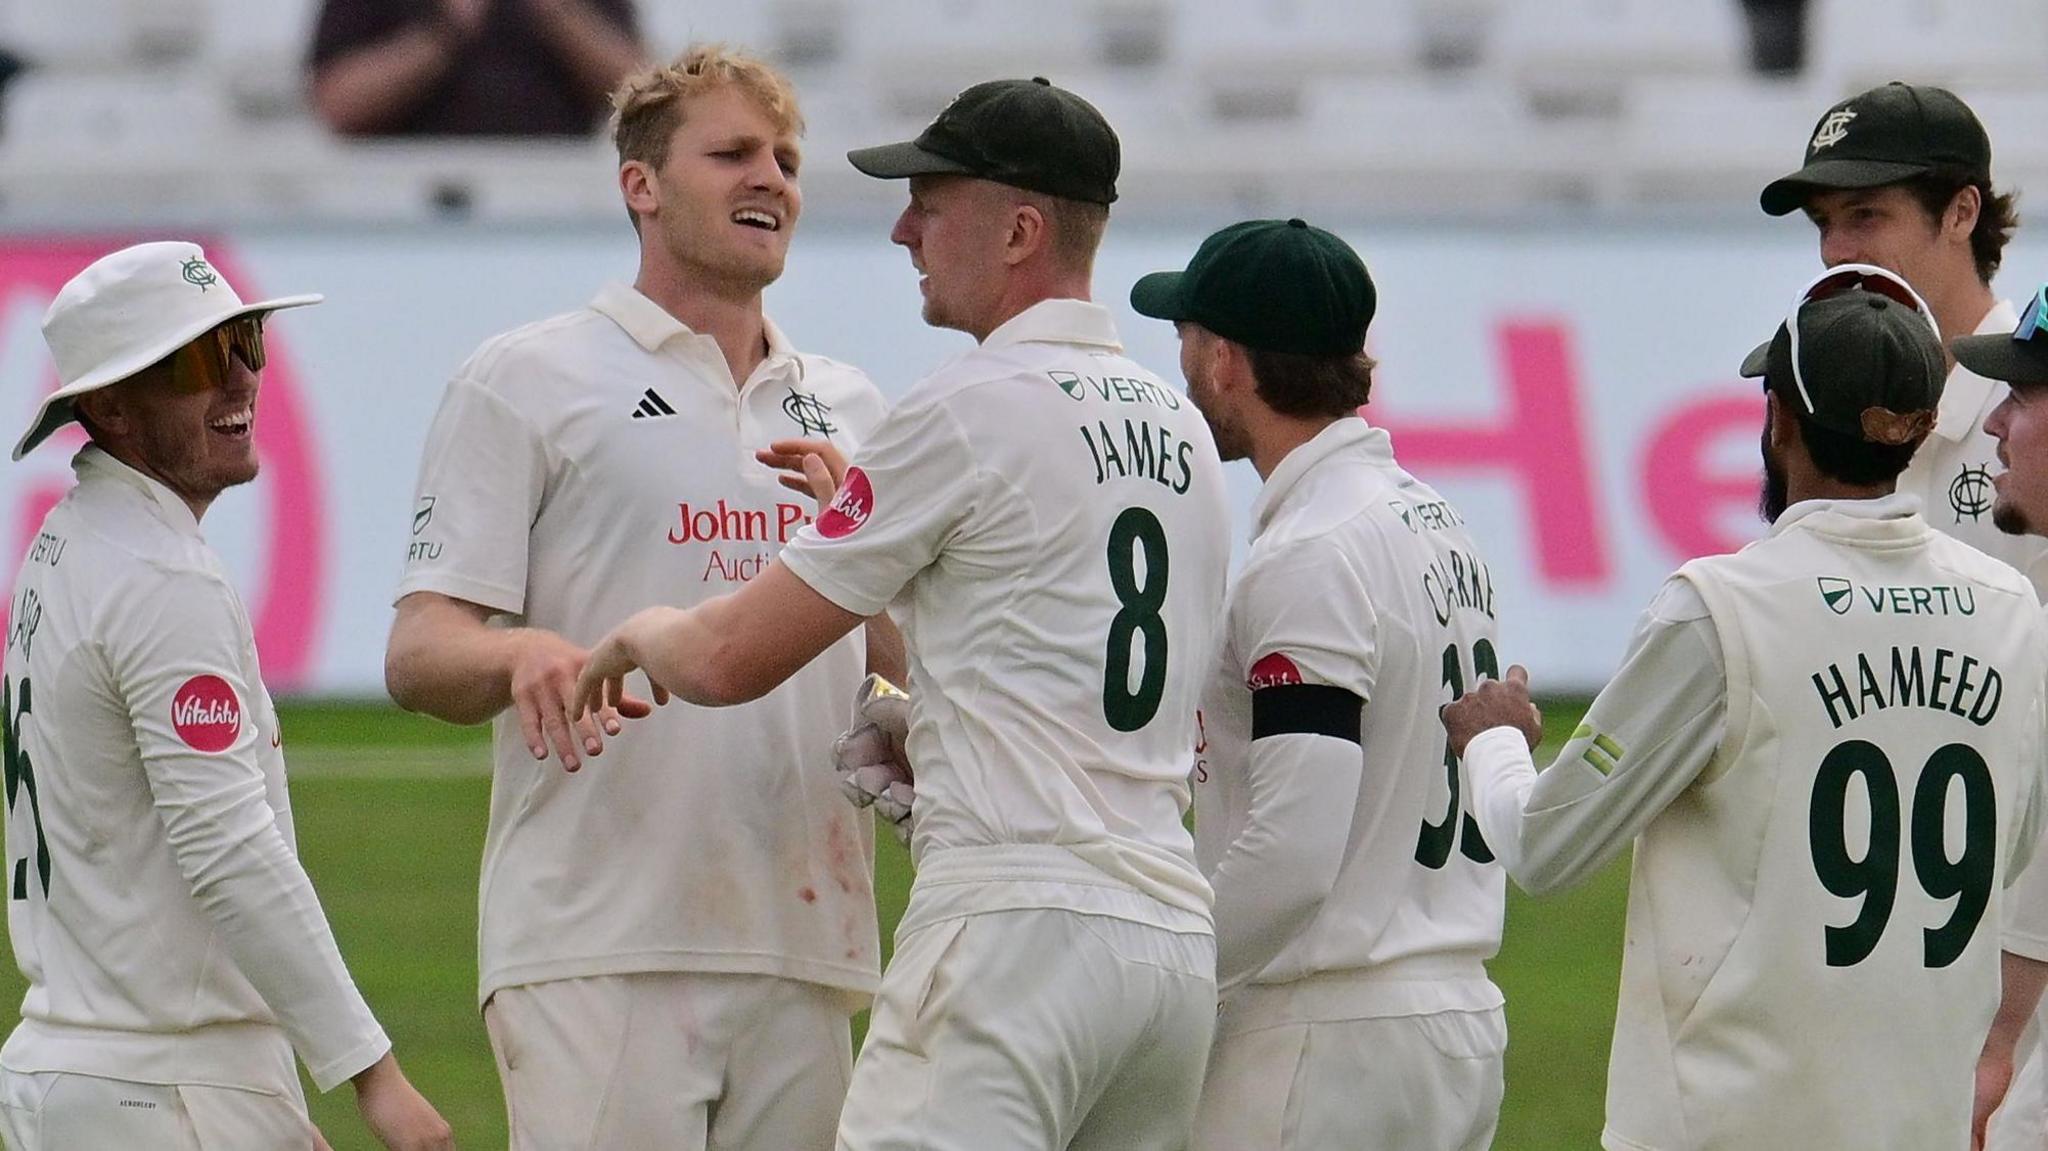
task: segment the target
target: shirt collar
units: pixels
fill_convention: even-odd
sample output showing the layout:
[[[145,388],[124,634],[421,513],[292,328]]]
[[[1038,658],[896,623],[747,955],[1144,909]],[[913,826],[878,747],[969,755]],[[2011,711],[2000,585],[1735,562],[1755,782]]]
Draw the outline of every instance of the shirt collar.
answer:
[[[1042,300],[1014,316],[990,333],[982,342],[984,349],[1020,343],[1055,343],[1097,346],[1119,353],[1123,347],[1107,308],[1088,301],[1066,298]]]
[[[1370,425],[1361,417],[1346,417],[1335,420],[1310,439],[1289,452],[1266,480],[1252,507],[1252,538],[1256,539],[1265,529],[1269,521],[1304,478],[1321,462],[1341,452],[1354,449],[1376,461],[1393,459],[1388,432]]]
[[[1856,520],[1875,521],[1895,521],[1918,515],[1922,507],[1919,497],[1911,493],[1895,492],[1882,497],[1858,500],[1836,500],[1818,499],[1801,501],[1788,507],[1770,527],[1767,536],[1777,536],[1808,517],[1823,514],[1831,514]]]
[[[1969,370],[1958,363],[1947,376],[1937,411],[1937,419],[1932,434],[1952,442],[1959,442],[1975,428],[1987,400],[1997,387],[1996,383]],[[2018,314],[2010,301],[2000,300],[1987,312],[1973,334],[2003,334],[2012,332],[2018,324]]]
[[[96,445],[88,444],[73,457],[72,465],[81,487],[118,484],[125,485],[139,493],[156,507],[166,523],[181,534],[202,539],[199,523],[184,500],[165,485],[117,459]]]
[[[647,352],[654,353],[669,341],[678,337],[711,340],[709,336],[696,332],[634,287],[618,283],[608,283],[599,290],[589,307],[613,321]],[[796,356],[796,352],[778,326],[764,314],[763,323],[768,352],[762,367]]]

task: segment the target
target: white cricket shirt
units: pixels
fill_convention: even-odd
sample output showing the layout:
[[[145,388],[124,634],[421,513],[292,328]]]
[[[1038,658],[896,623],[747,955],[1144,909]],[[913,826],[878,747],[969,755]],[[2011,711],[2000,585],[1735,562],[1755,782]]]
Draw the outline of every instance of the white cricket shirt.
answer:
[[[1785,512],[1763,541],[1681,567],[1646,614],[1621,668],[1551,767],[1537,776],[1519,732],[1499,727],[1472,740],[1466,755],[1479,823],[1516,881],[1539,891],[1571,884],[1635,842],[1603,1146],[1624,1151],[1832,1147],[1932,1151],[1966,1147],[1975,1060],[2000,995],[1999,950],[2005,887],[2027,863],[2041,819],[2042,694],[2048,635],[2030,585],[2010,568],[1929,528],[1911,495],[1875,501],[1803,501]]]
[[[891,606],[908,639],[913,703],[907,750],[917,776],[912,851],[920,869],[902,931],[954,914],[1028,907],[1070,908],[1207,934],[1210,898],[1187,831],[1189,743],[1198,694],[1213,659],[1228,563],[1227,512],[1220,464],[1206,424],[1188,398],[1124,356],[1107,311],[1093,303],[1059,298],[1034,304],[914,387],[895,406],[849,472],[833,508],[791,542],[782,559],[799,578],[840,607],[867,616]]]
[[[2008,393],[2008,385],[1980,376],[1957,363],[1946,378],[1934,428],[1916,452],[1897,485],[1899,491],[1919,496],[1924,515],[1931,526],[2017,568],[2034,583],[2038,596],[2048,597],[2048,537],[2004,534],[1991,522],[1994,494],[1989,478],[2006,469],[1998,462],[1996,438],[1985,431],[1983,422]],[[2000,300],[1976,328],[1976,334],[2007,334],[2015,328],[2019,317],[2010,302]]]
[[[292,1081],[294,1047],[322,1091],[369,1067],[391,1047],[344,966],[313,889],[296,855],[279,725],[261,678],[249,617],[186,504],[168,489],[91,446],[73,459],[79,482],[46,516],[15,581],[5,660],[6,865],[9,939],[29,987],[0,1063],[17,1072],[58,1071],[153,1083],[200,1083],[270,1089]]]
[[[733,590],[762,570],[814,512],[814,502],[785,488],[751,454],[777,438],[826,436],[850,453],[884,407],[867,377],[844,364],[794,351],[771,323],[768,358],[737,388],[715,339],[693,332],[636,290],[614,284],[586,307],[488,340],[449,383],[423,453],[406,568],[397,595],[429,590],[482,605],[587,647],[634,612],[658,604],[686,607]],[[864,673],[864,637],[855,631],[766,697],[738,707],[703,709],[675,702],[631,723],[576,775],[530,755],[511,709],[495,719],[492,805],[481,875],[479,942],[480,997],[504,986],[575,977],[657,971],[733,972],[785,976],[868,995],[876,982],[878,941],[871,880],[871,817],[846,804],[830,766],[830,744],[850,721],[853,694]]]
[[[1280,461],[1254,504],[1252,549],[1232,591],[1222,652],[1203,698],[1195,779],[1197,852],[1216,892],[1220,983],[1280,984],[1336,971],[1385,981],[1349,991],[1345,1017],[1497,1007],[1502,999],[1482,967],[1500,946],[1506,877],[1472,823],[1437,710],[1482,676],[1500,675],[1493,575],[1454,506],[1396,464],[1388,434],[1355,417],[1336,421]],[[1256,844],[1286,841],[1290,827],[1264,825],[1286,801],[1262,799],[1321,777],[1306,761],[1320,746],[1363,762],[1327,794],[1304,797],[1301,820],[1332,809],[1349,824],[1340,869],[1312,921],[1277,939],[1250,895],[1240,902],[1236,890],[1287,882],[1262,873]],[[1293,685],[1324,685],[1365,701],[1356,743],[1326,734],[1254,734],[1254,696]]]

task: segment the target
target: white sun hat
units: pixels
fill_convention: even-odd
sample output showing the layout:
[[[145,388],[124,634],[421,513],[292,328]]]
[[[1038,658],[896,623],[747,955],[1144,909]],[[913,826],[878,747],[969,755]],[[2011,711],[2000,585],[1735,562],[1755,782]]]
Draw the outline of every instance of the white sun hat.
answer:
[[[16,461],[75,416],[73,398],[121,381],[159,361],[219,324],[243,316],[318,303],[325,297],[308,293],[245,304],[194,243],[168,241],[137,244],[99,258],[59,289],[42,321],[42,332],[56,362],[61,386],[42,401],[29,427],[12,451]]]

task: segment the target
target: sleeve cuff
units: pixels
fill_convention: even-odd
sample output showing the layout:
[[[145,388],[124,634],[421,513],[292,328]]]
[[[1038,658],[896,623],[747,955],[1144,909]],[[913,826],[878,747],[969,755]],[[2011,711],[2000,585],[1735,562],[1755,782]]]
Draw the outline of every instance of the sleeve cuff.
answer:
[[[381,1027],[373,1023],[371,1032],[363,1041],[343,1055],[333,1058],[318,1066],[308,1065],[308,1073],[318,1091],[324,1093],[345,1082],[374,1064],[392,1049],[392,1044]]]
[[[393,598],[393,604],[415,592],[430,592],[469,602],[498,612],[517,615],[524,611],[524,596],[519,590],[447,572],[423,571],[405,576],[401,581]]]
[[[1520,730],[1508,725],[1486,729],[1469,741],[1463,759],[1469,772],[1483,769],[1492,775],[1518,758],[1532,766],[1525,738]]]
[[[876,600],[832,577],[826,570],[827,565],[820,563],[808,552],[795,546],[786,546],[779,557],[782,563],[807,586],[839,608],[865,618],[870,618],[882,613],[888,607],[888,600]]]

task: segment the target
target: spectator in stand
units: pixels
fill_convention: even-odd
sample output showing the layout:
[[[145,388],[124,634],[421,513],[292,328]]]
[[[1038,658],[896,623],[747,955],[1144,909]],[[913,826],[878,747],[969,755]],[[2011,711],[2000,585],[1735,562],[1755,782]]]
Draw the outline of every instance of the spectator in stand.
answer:
[[[1750,62],[1754,72],[1767,77],[1795,77],[1804,67],[1808,35],[1808,0],[1741,0],[1750,35]]]
[[[608,108],[607,96],[623,77],[644,65],[632,0],[323,0],[310,54],[311,98],[320,118],[339,134],[386,136],[572,136],[592,133]]]

